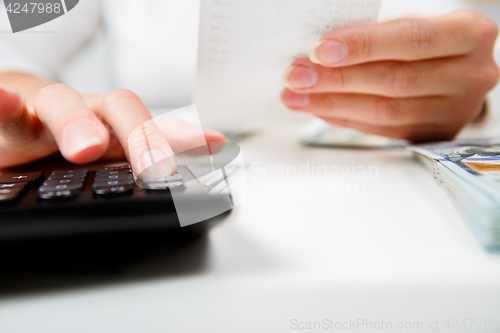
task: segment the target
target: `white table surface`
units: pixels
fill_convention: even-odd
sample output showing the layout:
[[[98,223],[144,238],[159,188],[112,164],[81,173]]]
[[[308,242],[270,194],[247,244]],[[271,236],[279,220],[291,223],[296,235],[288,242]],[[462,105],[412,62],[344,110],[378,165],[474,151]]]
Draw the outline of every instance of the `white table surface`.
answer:
[[[82,285],[78,287],[0,297],[0,332],[107,332],[290,332],[307,330],[293,329],[293,320],[304,323],[326,320],[340,324],[361,320],[394,325],[421,322],[423,330],[390,330],[395,331],[443,332],[454,331],[444,327],[447,319],[466,320],[500,320],[500,257],[486,253],[470,231],[446,195],[435,182],[431,174],[406,151],[381,151],[304,148],[290,131],[276,131],[251,138],[241,143],[244,159],[251,167],[248,172],[249,196],[222,224],[211,230],[202,244],[194,243],[170,260],[140,265],[134,270],[147,270],[159,265],[172,265],[172,271],[203,258],[201,265],[195,272],[164,274],[152,278],[119,280],[115,283]],[[337,167],[340,174],[317,175],[320,166]],[[428,324],[437,320],[440,329],[429,329]],[[351,326],[343,331],[371,331]],[[359,174],[364,168],[373,170],[371,175]],[[465,332],[491,332],[474,328]],[[294,170],[302,173],[294,178]]]

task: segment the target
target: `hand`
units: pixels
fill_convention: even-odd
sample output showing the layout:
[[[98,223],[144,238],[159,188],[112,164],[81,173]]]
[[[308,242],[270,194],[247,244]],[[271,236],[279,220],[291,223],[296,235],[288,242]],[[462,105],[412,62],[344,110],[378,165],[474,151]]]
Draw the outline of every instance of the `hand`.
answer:
[[[308,112],[331,123],[379,135],[418,141],[446,140],[452,138],[467,124],[475,120],[481,113],[486,93],[496,85],[499,77],[499,70],[493,59],[493,48],[498,32],[497,25],[489,18],[475,11],[461,10],[442,16],[433,18],[408,18],[384,23],[344,28],[326,34],[311,50],[309,59],[298,59],[285,73],[286,88],[282,94],[282,100],[288,108],[297,111]]]
[[[174,120],[160,123],[160,128],[155,125],[147,108],[135,94],[126,90],[116,90],[104,95],[82,95],[71,87],[61,84],[51,84],[41,89],[33,100],[33,110],[29,109],[23,96],[18,90],[6,87],[0,87],[0,168],[23,164],[51,155],[59,150],[64,157],[70,162],[78,164],[90,163],[103,157],[110,158],[127,158],[131,164],[134,172],[138,175],[151,165],[149,150],[153,150],[155,160],[164,160],[159,169],[155,166],[152,170],[162,176],[173,173],[177,167],[173,151],[188,149],[193,141],[200,142],[198,129],[183,122]],[[207,130],[204,135],[207,142],[228,141],[225,137],[219,133]],[[147,132],[147,143],[142,134]],[[114,134],[110,136],[110,128]],[[147,128],[141,128],[145,123]]]

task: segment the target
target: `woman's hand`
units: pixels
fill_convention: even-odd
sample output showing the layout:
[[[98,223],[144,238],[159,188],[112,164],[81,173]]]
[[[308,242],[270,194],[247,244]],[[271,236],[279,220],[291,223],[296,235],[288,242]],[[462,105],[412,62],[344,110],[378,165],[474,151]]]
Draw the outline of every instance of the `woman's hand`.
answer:
[[[481,114],[486,93],[496,85],[499,77],[499,70],[493,58],[493,49],[498,33],[498,26],[485,15],[469,10],[460,10],[443,16],[432,18],[408,18],[384,23],[344,28],[327,34],[311,49],[310,57],[296,60],[285,74],[286,88],[282,94],[282,100],[288,108],[297,111],[308,112],[331,123],[375,134],[418,141],[427,141],[451,139],[466,125],[476,119]]]
[[[126,90],[116,90],[103,95],[83,95],[67,85],[44,83],[31,77],[19,74],[12,85],[27,87],[28,104],[20,90],[0,85],[0,168],[24,164],[50,155],[58,151],[70,162],[78,164],[90,163],[103,157],[110,158],[122,158],[127,157],[135,173],[139,174],[152,165],[151,156],[157,161],[163,159],[162,165],[155,163],[155,167],[148,169],[156,172],[161,176],[173,173],[177,167],[173,151],[183,150],[188,147],[190,140],[199,142],[199,131],[194,127],[180,121],[161,122],[160,129],[152,120],[148,109],[134,93]],[[224,136],[215,132],[207,131],[204,138],[209,142],[226,141]],[[2,82],[9,82],[9,77]]]

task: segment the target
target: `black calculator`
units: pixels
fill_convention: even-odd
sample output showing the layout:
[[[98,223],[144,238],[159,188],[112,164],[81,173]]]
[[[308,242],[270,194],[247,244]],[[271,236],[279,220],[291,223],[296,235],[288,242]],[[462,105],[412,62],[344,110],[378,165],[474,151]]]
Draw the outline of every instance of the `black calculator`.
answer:
[[[160,181],[140,181],[134,176],[128,163],[116,163],[75,167],[61,163],[54,163],[50,160],[21,168],[8,170],[0,175],[0,240],[23,239],[37,237],[106,232],[156,228],[205,230],[218,222],[232,207],[231,197],[226,194],[212,193],[206,184],[202,184],[186,166],[179,166],[175,174]],[[182,223],[186,216],[191,219],[189,223]],[[217,181],[224,182],[224,178]]]

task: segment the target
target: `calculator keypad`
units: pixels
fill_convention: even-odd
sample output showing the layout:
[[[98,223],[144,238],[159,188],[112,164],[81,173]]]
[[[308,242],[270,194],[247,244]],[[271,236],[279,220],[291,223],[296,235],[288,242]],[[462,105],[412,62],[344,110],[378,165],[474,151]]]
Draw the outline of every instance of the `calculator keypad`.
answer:
[[[78,196],[81,192],[81,190],[63,190],[59,191],[51,191],[45,192],[43,191],[38,193],[38,197],[41,199],[49,200],[58,199],[65,199],[74,197]]]
[[[83,174],[84,173],[79,173],[77,174],[51,174],[48,178],[48,180],[54,180],[73,179],[86,179],[87,175],[87,173]]]
[[[18,199],[25,189],[29,188],[33,184],[35,184],[43,179],[43,172],[31,172],[33,173],[13,174],[5,174],[0,177],[0,203],[9,203]]]
[[[0,189],[0,195],[12,195],[10,194],[16,195],[20,194],[22,192],[22,188],[13,188],[11,189]]]
[[[22,188],[26,187],[29,183],[30,182],[22,182],[18,183],[12,183],[0,184],[0,190],[5,189],[18,188]]]
[[[88,179],[88,170],[84,169],[74,169],[70,170],[54,170],[38,189],[38,198],[44,200],[52,200],[72,198],[76,197],[82,193]],[[96,197],[103,197],[130,194],[133,193],[135,185],[133,176],[130,165],[124,163],[123,165],[104,167],[98,168],[92,181],[91,187],[93,192]],[[9,202],[16,200],[32,185],[41,182],[44,178],[42,171],[20,174],[5,174],[0,176],[0,203]],[[152,190],[163,190],[182,185],[182,177],[177,173],[162,180],[141,180],[141,186],[149,192]]]
[[[124,170],[130,171],[130,165],[126,164],[122,165],[116,166],[114,166],[97,168],[96,171],[99,172],[113,171]]]
[[[11,183],[35,182],[39,181],[43,177],[43,173],[41,172],[31,172],[33,173],[15,174],[5,174],[1,176],[0,177],[0,184]]]
[[[96,195],[104,196],[108,196],[122,194],[132,193],[134,186],[132,185],[128,185],[124,186],[120,186],[102,187],[93,187],[93,190]]]
[[[17,199],[18,199],[18,194],[0,194],[0,203],[5,203],[9,202],[14,201]]]
[[[38,190],[38,197],[45,200],[62,199],[76,197],[83,189],[88,173],[88,171],[84,169],[80,169],[76,170],[54,170],[51,174]]]
[[[133,178],[132,174],[128,174],[126,175],[116,175],[100,176],[96,176],[94,180],[97,181],[103,181],[120,180],[133,179]]]
[[[69,183],[71,184],[67,184],[51,185],[45,184],[39,188],[39,192],[61,191],[64,190],[82,190],[83,188],[83,183]]]
[[[84,184],[85,182],[85,178],[78,178],[76,179],[64,179],[56,180],[58,179],[47,180],[43,183],[46,185],[51,185],[70,184],[80,183]]]
[[[100,196],[113,196],[133,193],[134,185],[134,181],[130,165],[121,165],[118,166],[98,168],[96,172],[96,176],[92,185],[92,188],[95,195]]]
[[[123,180],[119,180],[99,181],[94,181],[93,186],[93,188],[110,187],[118,186],[133,185],[134,183],[133,179],[124,179]]]

